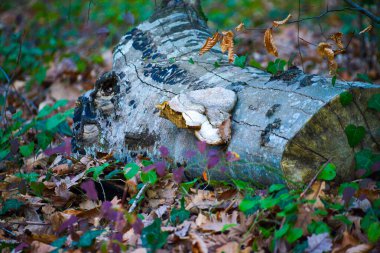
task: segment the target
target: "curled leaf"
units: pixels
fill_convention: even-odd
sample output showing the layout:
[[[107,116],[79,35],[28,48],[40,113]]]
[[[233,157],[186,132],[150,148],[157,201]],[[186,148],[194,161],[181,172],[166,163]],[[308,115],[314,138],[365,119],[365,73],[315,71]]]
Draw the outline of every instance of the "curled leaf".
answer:
[[[366,28],[359,32],[359,36],[360,35],[364,33],[369,32],[371,29],[372,31],[373,26],[371,25],[367,26]]]
[[[292,16],[290,13],[285,19],[278,21],[273,21],[273,27],[279,27],[277,26],[282,25],[286,23]]]
[[[317,51],[319,55],[325,58],[327,58],[329,67],[330,75],[335,75],[338,66],[334,58],[335,54],[336,53],[332,50],[331,45],[325,42],[322,42],[318,44]]]
[[[244,31],[245,29],[245,27],[243,23],[241,23],[234,29],[239,32],[241,31]]]
[[[208,38],[207,39],[205,43],[200,50],[199,56],[200,55],[202,55],[208,51],[213,47],[215,46],[218,41],[222,38],[221,33],[220,35],[217,31],[210,39],[210,37]]]
[[[234,35],[232,31],[228,31],[226,32],[222,32],[223,36],[221,43],[221,49],[223,53],[228,50],[228,59],[231,64],[234,60],[234,43],[233,41]]]
[[[339,33],[336,33],[330,36],[330,37],[336,44],[339,49],[343,49],[344,47],[343,42],[342,44],[343,34],[341,32],[337,32]]]
[[[270,28],[266,30],[264,36],[264,43],[265,47],[269,53],[277,57],[278,57],[278,54],[276,46],[275,46],[273,37],[272,32],[272,28]]]

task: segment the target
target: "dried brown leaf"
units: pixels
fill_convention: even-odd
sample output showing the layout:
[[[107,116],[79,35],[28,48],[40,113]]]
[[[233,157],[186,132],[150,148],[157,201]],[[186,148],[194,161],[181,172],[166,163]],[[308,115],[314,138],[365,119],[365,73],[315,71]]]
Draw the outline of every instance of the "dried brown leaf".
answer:
[[[215,46],[217,42],[221,39],[221,35],[217,32],[210,38],[211,37],[207,38],[207,39],[205,43],[200,50],[199,56],[200,55],[202,55],[207,52],[213,47]]]
[[[278,21],[273,21],[273,27],[279,27],[277,26],[282,25],[286,23],[292,16],[290,13],[285,19]]]
[[[223,246],[216,249],[216,252],[219,253],[223,253],[221,252],[228,253],[232,253],[239,252],[240,250],[240,246],[238,242],[228,242],[227,244],[223,245]]]
[[[243,23],[241,23],[234,29],[239,32],[241,31],[244,31],[245,29],[245,27]]]
[[[264,44],[267,51],[269,53],[275,56],[276,57],[278,57],[278,54],[276,46],[275,46],[273,37],[272,32],[272,28],[270,28],[266,30],[264,36]]]
[[[221,42],[221,49],[223,53],[230,49],[232,46],[233,48],[233,39],[234,35],[232,31],[224,31],[222,32],[223,36]]]
[[[369,32],[371,29],[372,31],[373,26],[371,25],[367,26],[366,28],[359,32],[359,36],[360,35],[364,33]]]
[[[331,47],[331,45],[325,42],[322,42],[318,44],[317,51],[320,56],[325,57],[328,61],[328,63],[330,75],[335,75],[338,66],[334,58],[335,56],[335,54]]]
[[[330,37],[336,44],[339,49],[343,49],[344,47],[342,40],[343,38],[343,34],[341,32],[337,32],[339,33],[336,33],[330,36]]]

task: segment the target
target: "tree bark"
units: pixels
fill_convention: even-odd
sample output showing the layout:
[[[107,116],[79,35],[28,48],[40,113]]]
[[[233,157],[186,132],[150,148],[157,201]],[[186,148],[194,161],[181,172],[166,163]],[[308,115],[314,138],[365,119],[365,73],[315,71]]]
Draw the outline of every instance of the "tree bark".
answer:
[[[157,148],[163,145],[168,148],[173,159],[179,162],[184,161],[184,153],[188,150],[196,150],[196,139],[192,129],[181,129],[168,120],[159,116],[159,110],[155,107],[165,101],[178,100],[178,95],[184,96],[198,89],[206,101],[197,100],[195,104],[199,105],[211,126],[210,113],[218,98],[214,96],[207,97],[208,89],[216,87],[235,92],[237,100],[231,113],[231,140],[225,140],[226,144],[217,146],[220,151],[236,151],[243,161],[231,167],[224,173],[211,169],[211,179],[221,179],[236,178],[262,184],[267,184],[284,181],[284,177],[295,182],[305,182],[312,178],[322,164],[329,159],[337,166],[338,180],[348,180],[354,177],[354,154],[362,147],[379,149],[380,138],[378,129],[380,121],[379,113],[367,108],[367,102],[372,95],[380,92],[379,86],[356,82],[347,83],[338,80],[333,87],[330,78],[306,74],[296,68],[292,68],[284,73],[273,76],[261,70],[249,67],[241,68],[229,64],[227,57],[217,46],[204,56],[199,56],[199,50],[211,34],[202,15],[201,9],[187,2],[175,1],[163,1],[165,8],[158,8],[150,20],[143,23],[123,36],[113,52],[113,70],[105,74],[96,82],[94,90],[89,91],[79,98],[74,118],[74,129],[73,148],[75,152],[91,154],[98,152],[113,152],[116,157],[123,159],[133,158],[138,152],[145,152],[154,157],[158,155]],[[344,130],[348,124],[365,127],[367,134],[358,148],[350,148]],[[339,101],[339,94],[347,90],[353,94],[354,102],[344,108]],[[191,168],[191,175],[199,175],[204,168]],[[222,113],[225,121],[228,117],[228,109]],[[215,62],[219,62],[220,67],[215,67]]]

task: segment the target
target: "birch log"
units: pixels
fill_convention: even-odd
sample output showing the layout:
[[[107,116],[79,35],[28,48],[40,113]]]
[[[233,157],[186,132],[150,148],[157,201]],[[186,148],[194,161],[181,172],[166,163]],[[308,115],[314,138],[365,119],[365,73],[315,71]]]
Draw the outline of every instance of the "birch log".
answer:
[[[249,165],[236,168],[231,167],[225,174],[211,170],[213,179],[237,178],[267,184],[283,181],[283,175],[293,181],[304,182],[312,178],[320,166],[329,159],[337,166],[338,180],[348,180],[354,177],[354,155],[362,146],[379,150],[380,136],[379,129],[380,117],[378,112],[367,108],[367,102],[372,95],[380,92],[379,86],[364,83],[339,81],[333,86],[330,78],[306,74],[295,67],[281,74],[273,76],[261,70],[249,67],[241,68],[229,64],[226,54],[222,54],[219,47],[215,47],[209,53],[199,56],[199,50],[208,37],[212,35],[200,10],[191,4],[180,1],[165,1],[165,8],[159,8],[150,19],[124,35],[113,51],[113,69],[99,78],[93,90],[87,92],[79,98],[74,117],[74,129],[73,148],[75,152],[91,154],[98,152],[113,153],[119,158],[127,158],[133,156],[138,152],[145,152],[153,156],[157,155],[157,149],[162,145],[167,147],[175,161],[182,162],[186,150],[196,150],[196,140],[193,129],[179,128],[172,122],[162,117],[156,106],[166,101],[172,101],[195,90],[203,96],[205,100],[196,102],[205,117],[211,122],[209,115],[213,104],[223,103],[224,95],[216,96],[205,96],[207,89],[217,87],[221,90],[233,92],[237,99],[233,100],[234,94],[224,102],[234,104],[224,112],[223,120],[230,119],[231,136],[223,141],[222,145],[217,146],[220,150],[237,152]],[[349,124],[366,127],[366,136],[357,148],[350,148],[344,129]],[[354,102],[344,108],[339,101],[339,95],[346,90],[353,94]],[[197,175],[203,168],[191,170],[192,175]],[[221,67],[215,67],[215,62],[219,62]],[[220,98],[222,102],[214,102]]]

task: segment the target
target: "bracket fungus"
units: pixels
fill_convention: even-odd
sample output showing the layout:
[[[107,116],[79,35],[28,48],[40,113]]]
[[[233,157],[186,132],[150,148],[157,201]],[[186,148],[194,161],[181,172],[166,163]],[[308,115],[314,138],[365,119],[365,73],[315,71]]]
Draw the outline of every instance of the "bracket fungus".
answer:
[[[231,113],[237,101],[237,95],[233,91],[220,87],[215,87],[182,93],[163,103],[156,106],[160,111],[160,116],[169,120],[175,124],[179,128],[184,128],[193,129],[197,138],[211,145],[219,145],[228,143],[231,137]]]

